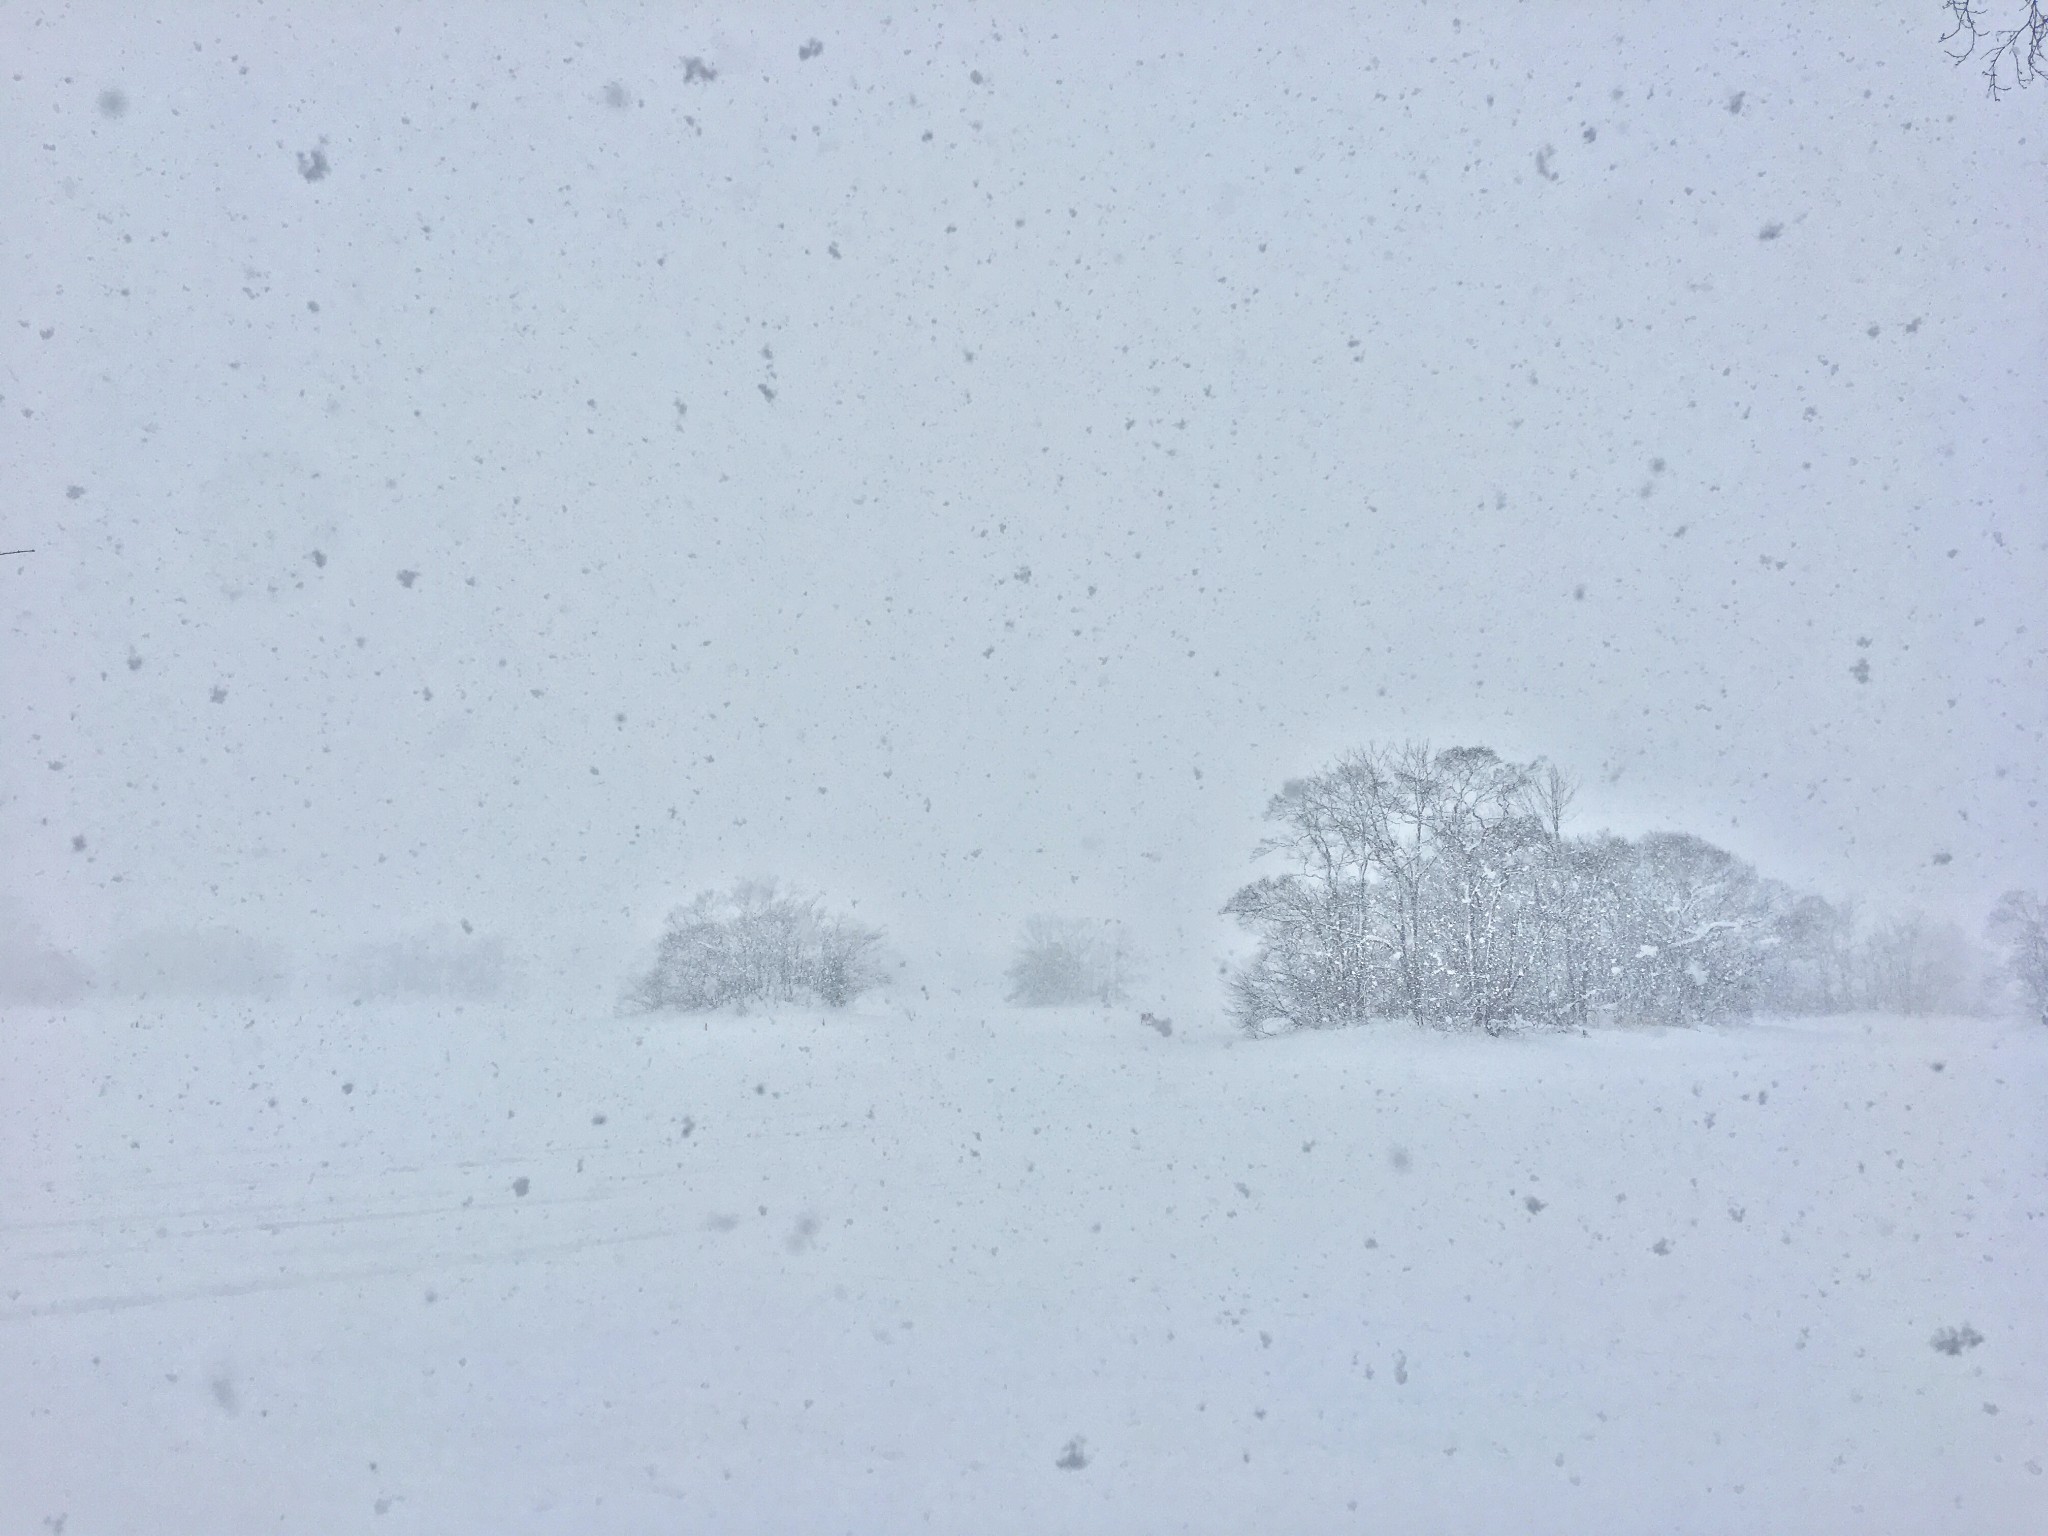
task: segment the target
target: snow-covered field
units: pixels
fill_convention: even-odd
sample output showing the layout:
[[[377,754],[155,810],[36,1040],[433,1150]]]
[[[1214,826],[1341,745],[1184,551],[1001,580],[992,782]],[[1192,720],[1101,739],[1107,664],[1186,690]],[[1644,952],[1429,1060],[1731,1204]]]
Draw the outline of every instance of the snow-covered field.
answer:
[[[2048,1528],[2048,1032],[1995,1023],[1862,1018],[1706,1031],[1489,1040],[1368,1031],[1246,1044],[1202,1023],[1162,1039],[1134,1015],[926,1007],[849,1016],[630,1020],[489,1009],[222,1003],[3,1016],[0,1058],[0,1532],[477,1532],[2016,1532]]]

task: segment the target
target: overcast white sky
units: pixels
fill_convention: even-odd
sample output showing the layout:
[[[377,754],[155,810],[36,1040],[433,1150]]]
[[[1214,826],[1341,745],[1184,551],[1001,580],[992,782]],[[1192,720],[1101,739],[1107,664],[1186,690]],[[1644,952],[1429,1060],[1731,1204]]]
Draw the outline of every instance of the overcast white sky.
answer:
[[[604,974],[679,892],[741,872],[780,873],[862,901],[911,953],[995,954],[1026,912],[1120,913],[1211,954],[1270,792],[1352,744],[1407,735],[1552,757],[1586,775],[1581,825],[1698,830],[1784,877],[1978,920],[1993,894],[2044,877],[2048,490],[2047,87],[1994,103],[1944,56],[1937,0],[1850,7],[1299,7],[777,7],[6,6],[0,183],[2,548],[5,630],[0,859],[11,918],[88,955],[145,926],[227,924],[301,945],[466,918]]]

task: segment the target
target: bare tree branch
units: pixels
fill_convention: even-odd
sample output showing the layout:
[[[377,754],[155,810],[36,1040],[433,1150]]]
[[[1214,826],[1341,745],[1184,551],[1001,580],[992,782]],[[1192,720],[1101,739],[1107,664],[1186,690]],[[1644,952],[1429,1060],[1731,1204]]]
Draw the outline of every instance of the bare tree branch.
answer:
[[[2025,8],[2013,26],[2007,27],[1990,24],[1984,0],[1942,0],[1952,24],[1941,41],[1951,45],[1951,59],[1959,65],[1975,57],[1981,57],[1989,95],[1995,100],[2010,88],[2030,85],[2048,71],[2048,0],[2024,0]]]

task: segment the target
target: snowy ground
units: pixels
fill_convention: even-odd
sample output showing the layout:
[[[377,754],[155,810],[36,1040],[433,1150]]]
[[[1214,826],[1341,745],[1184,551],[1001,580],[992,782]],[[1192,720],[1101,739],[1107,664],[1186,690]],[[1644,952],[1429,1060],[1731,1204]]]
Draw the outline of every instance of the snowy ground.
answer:
[[[2008,1532],[2043,1528],[2048,1450],[2048,1032],[1980,1022],[1859,1019],[1730,1030],[1495,1041],[1365,1032],[1245,1044],[1197,1027],[1161,1039],[1134,1017],[963,1009],[839,1018],[617,1020],[486,1011],[214,1003],[0,1019],[0,1532],[1059,1532]]]

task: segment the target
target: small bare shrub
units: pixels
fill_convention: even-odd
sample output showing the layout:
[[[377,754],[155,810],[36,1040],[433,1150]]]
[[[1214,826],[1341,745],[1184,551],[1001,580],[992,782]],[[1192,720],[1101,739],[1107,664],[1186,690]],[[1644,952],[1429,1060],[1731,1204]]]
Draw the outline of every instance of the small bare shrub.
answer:
[[[1121,927],[1113,923],[1092,923],[1085,920],[1042,916],[1028,919],[1016,957],[1006,971],[1009,1001],[1027,1006],[1057,1006],[1093,1003],[1111,1006],[1126,999],[1132,962],[1128,942]]]

